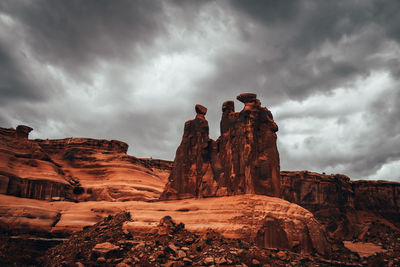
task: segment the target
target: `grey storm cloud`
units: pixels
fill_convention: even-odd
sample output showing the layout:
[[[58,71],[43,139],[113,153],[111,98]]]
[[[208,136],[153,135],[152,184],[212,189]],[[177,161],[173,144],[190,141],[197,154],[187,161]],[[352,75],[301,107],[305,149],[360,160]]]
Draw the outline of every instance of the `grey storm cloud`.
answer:
[[[159,1],[132,1],[122,0],[117,3],[110,1],[96,1],[92,0],[84,1],[76,0],[66,1],[58,0],[52,1],[40,0],[38,1],[3,1],[0,7],[4,12],[10,15],[22,24],[21,28],[25,34],[26,42],[43,64],[49,63],[59,66],[70,74],[82,79],[86,76],[85,72],[86,68],[94,68],[103,60],[112,61],[135,60],[140,54],[138,50],[152,42],[155,35],[163,31],[163,7]]]
[[[222,102],[235,99],[237,94],[249,91],[257,93],[263,104],[271,109],[280,128],[278,135],[282,169],[341,172],[356,178],[380,178],[400,180],[400,155],[399,118],[400,112],[399,80],[400,76],[400,2],[375,0],[359,1],[254,1],[225,0],[221,1],[156,1],[58,0],[16,1],[7,0],[0,3],[0,116],[2,127],[14,127],[21,122],[34,127],[33,137],[52,138],[83,136],[121,140],[127,142],[133,155],[172,159],[181,137],[184,121],[194,118],[194,104],[199,103],[207,106],[211,138],[218,138]],[[243,104],[236,102],[236,110],[240,110]]]

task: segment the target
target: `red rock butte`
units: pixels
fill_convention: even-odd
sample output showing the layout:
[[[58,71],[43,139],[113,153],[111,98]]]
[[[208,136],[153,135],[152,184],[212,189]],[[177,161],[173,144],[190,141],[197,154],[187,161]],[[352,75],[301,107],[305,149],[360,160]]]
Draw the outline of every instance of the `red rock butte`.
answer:
[[[278,127],[273,119],[273,115],[266,107],[262,107],[256,95],[251,93],[239,94],[236,99],[246,104],[241,112],[235,112],[234,101],[226,101],[222,106],[222,116],[220,126],[221,136],[215,141],[209,137],[209,130],[208,123],[204,116],[208,110],[200,105],[196,105],[196,118],[185,123],[184,132],[181,143],[177,150],[172,171],[164,191],[160,199],[181,199],[195,197],[225,196],[245,194],[256,194],[272,196],[280,196],[280,182],[281,184],[279,155],[276,144]]]

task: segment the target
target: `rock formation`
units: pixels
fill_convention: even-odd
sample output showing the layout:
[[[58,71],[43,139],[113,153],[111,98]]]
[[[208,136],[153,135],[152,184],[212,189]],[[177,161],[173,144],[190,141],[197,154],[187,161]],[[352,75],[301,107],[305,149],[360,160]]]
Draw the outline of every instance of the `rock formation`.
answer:
[[[206,108],[200,105],[196,105],[195,110],[197,114],[195,118],[186,122],[184,128],[184,132],[181,143],[176,152],[175,163],[170,175],[168,185],[163,193],[162,198],[166,199],[175,198],[190,198],[190,197],[202,195],[203,187],[207,189],[202,182],[207,181],[213,182],[213,175],[215,168],[213,161],[215,160],[216,154],[216,148],[215,141],[209,138],[209,130],[208,123],[205,117],[207,110]]]
[[[299,253],[277,248],[266,248],[258,246],[253,242],[242,239],[234,239],[225,237],[209,228],[201,233],[191,231],[189,226],[177,220],[176,222],[169,216],[162,217],[159,222],[155,221],[152,228],[146,229],[134,226],[135,214],[127,212],[122,212],[113,216],[109,216],[94,225],[85,228],[64,242],[48,250],[41,259],[41,266],[81,265],[88,266],[108,265],[125,266],[246,266],[284,266],[288,265],[293,266],[328,266],[333,263],[333,265],[357,264],[359,260],[355,255],[349,252],[343,255],[340,250],[331,255],[328,262],[317,254]]]
[[[245,104],[244,108],[240,113],[235,113],[233,101],[224,102],[222,109],[223,113],[221,121],[221,135],[217,141],[219,148],[219,157],[223,163],[223,171],[222,184],[227,187],[228,195],[252,193],[274,196],[280,196],[280,169],[279,156],[276,143],[278,127],[273,120],[273,116],[269,110],[261,105],[255,94],[246,93],[238,96],[237,99]]]
[[[160,219],[168,215],[184,223],[187,229],[197,233],[204,233],[210,228],[226,237],[239,239],[258,243],[262,247],[287,249],[307,253],[316,252],[321,255],[329,255],[330,247],[323,228],[309,211],[297,205],[278,198],[256,195],[243,195],[215,198],[191,199],[172,201],[146,202],[142,201],[112,202],[84,202],[77,203],[69,202],[50,202],[35,200],[30,200],[33,205],[29,206],[23,205],[25,199],[1,195],[0,196],[0,228],[7,228],[9,232],[38,231],[47,232],[59,235],[71,234],[82,229],[83,227],[94,224],[101,218],[122,210],[130,211],[135,216],[134,221],[125,226],[126,231],[130,232],[139,230],[149,232]],[[275,230],[270,232],[271,220],[275,221]],[[285,239],[284,243],[276,242]],[[13,216],[9,216],[11,209]]]
[[[177,150],[173,169],[161,199],[178,199],[194,197],[201,197],[246,194],[259,194],[273,196],[280,196],[280,171],[279,156],[276,143],[278,127],[273,120],[273,116],[269,110],[261,105],[255,94],[247,93],[238,95],[237,99],[245,104],[242,112],[234,112],[234,101],[227,101],[222,105],[221,136],[215,141],[208,137],[208,123],[204,116],[207,109],[200,105],[196,105],[196,119],[185,122],[185,128],[181,143]]]
[[[0,128],[0,194],[6,194],[21,197],[52,201],[66,200],[75,201],[98,200],[123,201],[130,200],[144,200],[148,201],[158,199],[163,189],[171,168],[169,162],[160,160],[140,159],[126,154],[128,147],[126,143],[115,140],[105,140],[86,138],[70,138],[54,140],[28,140],[29,131],[33,131],[31,127],[19,125],[16,129]]]
[[[285,171],[281,172],[282,184],[281,197],[289,201],[297,204],[311,211],[318,220],[325,226],[328,233],[332,238],[339,239],[350,239],[356,236],[362,236],[372,221],[376,222],[380,221],[390,227],[395,227],[400,230],[400,183],[384,181],[351,181],[349,177],[340,174],[332,175],[320,174],[306,171],[290,172]]]

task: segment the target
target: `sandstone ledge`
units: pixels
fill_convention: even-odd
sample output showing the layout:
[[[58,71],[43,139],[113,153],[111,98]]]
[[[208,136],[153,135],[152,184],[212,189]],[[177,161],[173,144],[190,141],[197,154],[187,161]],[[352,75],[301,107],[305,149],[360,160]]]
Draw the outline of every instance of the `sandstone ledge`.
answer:
[[[32,230],[37,225],[45,225],[40,229],[48,228],[52,234],[68,234],[81,230],[84,226],[91,225],[99,221],[102,217],[122,211],[129,211],[132,215],[134,222],[125,224],[126,231],[148,231],[158,224],[161,218],[168,215],[172,217],[177,221],[183,222],[188,230],[196,232],[203,232],[210,228],[227,237],[254,241],[265,247],[281,247],[287,249],[296,249],[305,253],[317,252],[323,255],[329,254],[329,244],[326,239],[324,232],[321,226],[310,212],[297,205],[278,198],[256,195],[245,195],[226,197],[184,200],[164,201],[150,203],[139,201],[117,202],[84,202],[80,203],[64,202],[48,202],[35,200],[28,206],[23,205],[24,199],[0,195],[1,203],[9,203],[0,205],[0,226],[9,223],[9,214],[11,207],[13,211],[13,230],[22,230],[27,227]],[[53,214],[59,213],[60,215],[56,221]],[[42,212],[46,210],[48,214],[44,216]],[[273,221],[274,229],[270,228]],[[285,239],[285,243],[278,242]]]

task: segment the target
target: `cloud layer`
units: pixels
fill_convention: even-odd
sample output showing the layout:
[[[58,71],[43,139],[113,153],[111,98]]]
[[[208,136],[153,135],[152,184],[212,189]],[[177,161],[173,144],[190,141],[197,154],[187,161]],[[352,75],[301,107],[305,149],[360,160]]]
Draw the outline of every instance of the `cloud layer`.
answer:
[[[400,45],[400,4],[397,0],[389,1],[252,1],[78,1],[44,0],[38,1],[8,0],[0,2],[0,127],[14,127],[19,124],[31,125],[35,129],[31,137],[48,138],[76,137],[81,136],[122,140],[130,145],[130,153],[137,156],[172,159],[182,135],[184,121],[194,117],[194,104],[199,103],[207,106],[211,137],[218,138],[222,103],[242,92],[256,92],[263,104],[271,109],[280,128],[278,135],[282,170],[305,170],[332,173],[344,173],[355,179],[383,179],[400,181]],[[236,110],[241,109],[241,104],[236,102]]]

